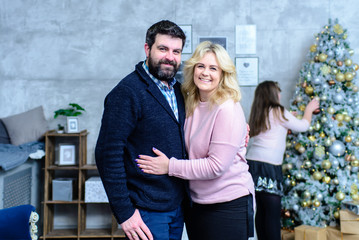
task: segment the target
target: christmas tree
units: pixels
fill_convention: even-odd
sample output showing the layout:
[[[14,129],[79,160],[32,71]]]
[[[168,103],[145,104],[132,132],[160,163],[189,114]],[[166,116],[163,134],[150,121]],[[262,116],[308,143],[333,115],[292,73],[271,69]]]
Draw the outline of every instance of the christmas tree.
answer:
[[[284,195],[282,199],[283,216],[281,224],[285,227],[293,227],[301,224],[324,227],[337,225],[342,202],[358,200],[359,135],[359,110],[358,83],[356,75],[359,66],[351,60],[354,53],[347,40],[347,30],[342,27],[337,20],[333,21],[329,19],[329,23],[316,35],[314,44],[310,46],[306,61],[301,68],[298,84],[296,86],[295,93],[291,101],[290,110],[297,112],[297,117],[301,118],[308,102],[313,98],[320,100],[320,107],[313,117],[309,131],[302,133],[288,132],[287,143],[283,166],[284,180]]]

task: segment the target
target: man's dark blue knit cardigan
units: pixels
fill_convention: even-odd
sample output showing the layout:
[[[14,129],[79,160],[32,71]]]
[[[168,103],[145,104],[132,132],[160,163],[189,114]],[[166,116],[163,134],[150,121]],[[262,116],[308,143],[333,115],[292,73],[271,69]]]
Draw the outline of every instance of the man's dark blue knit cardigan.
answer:
[[[101,127],[95,151],[96,164],[108,196],[111,208],[118,222],[122,223],[133,215],[135,208],[157,211],[168,211],[176,209],[181,203],[186,193],[186,181],[166,175],[154,175],[143,173],[135,161],[139,154],[154,155],[152,148],[154,147],[162,151],[169,157],[175,157],[179,159],[186,159],[186,154],[183,129],[185,118],[185,113],[183,97],[180,91],[180,84],[176,83],[174,87],[178,105],[179,119],[178,122],[169,104],[157,86],[144,70],[142,66],[143,62],[136,64],[136,70],[127,76],[106,96]]]

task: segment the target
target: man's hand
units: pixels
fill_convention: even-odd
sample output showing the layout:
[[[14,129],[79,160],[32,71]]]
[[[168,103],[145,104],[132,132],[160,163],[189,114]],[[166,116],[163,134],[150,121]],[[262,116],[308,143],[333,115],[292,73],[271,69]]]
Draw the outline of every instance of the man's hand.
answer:
[[[121,226],[127,236],[130,240],[140,240],[138,239],[145,240],[153,240],[153,237],[149,229],[143,221],[139,212],[137,208],[133,215],[127,220],[121,224]]]

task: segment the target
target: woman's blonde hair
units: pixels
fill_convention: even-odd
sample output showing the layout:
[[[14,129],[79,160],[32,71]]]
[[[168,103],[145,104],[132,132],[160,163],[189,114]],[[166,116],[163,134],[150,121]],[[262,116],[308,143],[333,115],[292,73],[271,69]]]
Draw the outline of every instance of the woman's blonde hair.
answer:
[[[190,59],[186,61],[183,69],[184,75],[184,81],[182,85],[182,91],[185,100],[186,110],[187,117],[192,115],[194,111],[200,100],[199,90],[198,89],[194,82],[194,71],[195,67],[207,53],[214,53],[216,57],[218,64],[222,71],[221,78],[218,87],[214,93],[210,97],[209,101],[211,106],[215,104],[220,104],[229,99],[233,99],[234,103],[240,101],[241,95],[237,79],[236,73],[236,69],[234,64],[227,52],[221,45],[213,43],[209,41],[205,41],[200,43],[197,47],[195,51]]]

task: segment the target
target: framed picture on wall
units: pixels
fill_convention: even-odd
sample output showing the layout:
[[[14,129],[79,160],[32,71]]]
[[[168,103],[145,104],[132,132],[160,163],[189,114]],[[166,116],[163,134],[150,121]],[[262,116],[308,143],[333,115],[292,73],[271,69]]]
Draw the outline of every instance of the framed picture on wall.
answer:
[[[238,81],[240,86],[256,86],[258,83],[258,57],[237,57],[235,58],[235,62],[236,68]]]
[[[182,53],[184,54],[188,54],[192,53],[192,25],[188,25],[184,24],[178,26],[182,29],[186,36],[186,40]]]
[[[76,162],[76,153],[75,149],[76,149],[75,145],[67,144],[59,144],[59,160],[58,164],[61,165],[74,165]]]
[[[236,40],[235,44],[236,48],[236,54],[256,54],[256,25],[237,25],[236,28]]]
[[[67,120],[67,133],[75,133],[79,132],[78,119],[77,117],[68,117]]]
[[[219,44],[225,48],[227,51],[227,37],[219,36],[200,36],[199,39],[199,43],[203,42],[204,41],[211,41],[212,43]]]

